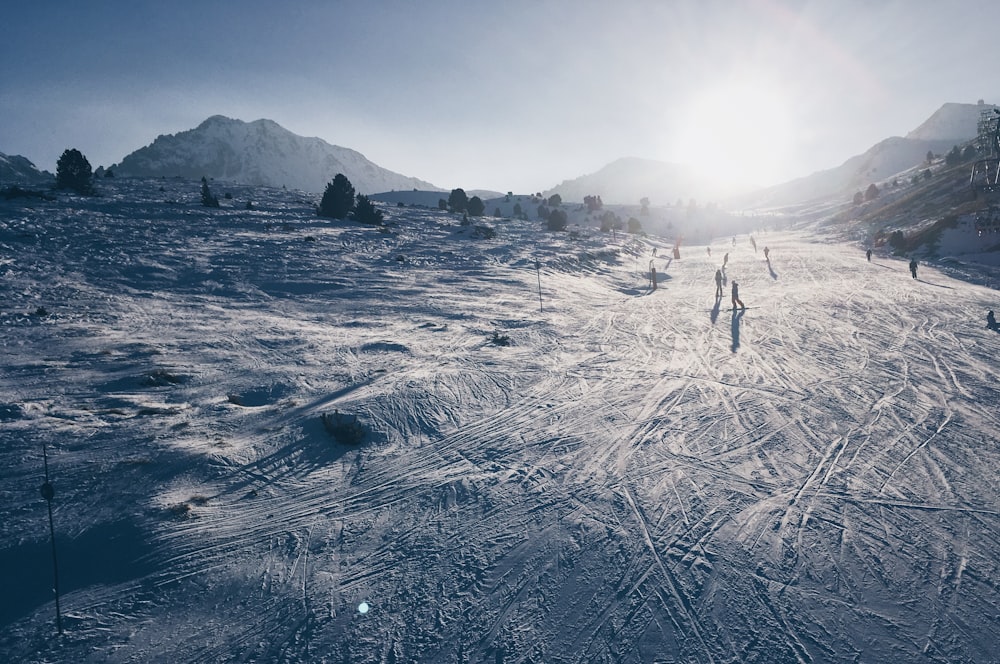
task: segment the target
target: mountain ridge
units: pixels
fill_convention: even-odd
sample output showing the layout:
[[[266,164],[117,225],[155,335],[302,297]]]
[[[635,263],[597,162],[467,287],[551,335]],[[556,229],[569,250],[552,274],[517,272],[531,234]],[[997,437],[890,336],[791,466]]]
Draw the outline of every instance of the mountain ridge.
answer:
[[[441,189],[429,182],[390,171],[370,161],[358,151],[330,144],[320,138],[299,136],[266,118],[248,122],[214,114],[193,129],[170,135],[160,135],[152,143],[129,154],[112,167],[119,175],[156,177],[182,176],[196,179],[202,177],[278,187],[286,186],[320,194],[337,173],[345,174],[358,192],[366,194],[395,189]]]

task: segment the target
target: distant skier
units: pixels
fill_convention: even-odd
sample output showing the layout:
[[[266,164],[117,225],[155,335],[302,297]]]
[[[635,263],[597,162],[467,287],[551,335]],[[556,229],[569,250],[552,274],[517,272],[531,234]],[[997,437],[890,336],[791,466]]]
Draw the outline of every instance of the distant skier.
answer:
[[[706,248],[708,256],[711,257],[711,250],[710,246],[707,246]]]
[[[991,309],[987,315],[987,328],[994,331],[1000,331],[1000,327],[997,322],[993,311]]]
[[[766,246],[765,246],[763,251],[765,256],[765,258],[769,263],[769,248]]]
[[[727,252],[724,256],[723,263],[722,267],[725,268],[728,262],[729,253]]]
[[[869,247],[866,252],[866,257],[868,262],[871,262],[872,251]]]
[[[757,247],[755,238],[752,235],[750,238],[750,241],[755,251],[755,254],[757,251]]]
[[[909,264],[909,268],[913,279],[917,279],[917,270],[918,264],[915,258],[912,258]]]
[[[731,289],[732,299],[732,308],[735,312],[738,304],[740,309],[746,309],[745,305],[739,297],[738,283],[733,280]]]
[[[723,297],[723,291],[722,286],[723,276],[722,271],[717,269],[715,276],[715,281],[717,286],[715,295],[717,299]]]
[[[736,246],[736,238],[737,237],[733,236],[732,241],[732,246]]]

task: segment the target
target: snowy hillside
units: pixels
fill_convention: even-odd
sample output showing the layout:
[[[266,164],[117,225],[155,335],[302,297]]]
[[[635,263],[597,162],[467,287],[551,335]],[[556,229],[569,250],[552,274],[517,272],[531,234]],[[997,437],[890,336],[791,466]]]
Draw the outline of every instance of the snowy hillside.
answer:
[[[6,597],[0,608],[0,662],[623,662],[991,662],[1000,636],[1000,497],[997,396],[999,334],[984,329],[985,311],[1000,308],[998,291],[960,281],[924,264],[914,280],[903,261],[811,232],[755,230],[756,251],[746,234],[681,249],[681,259],[670,259],[671,241],[578,229],[576,234],[541,232],[536,221],[478,220],[466,227],[446,211],[385,206],[387,229],[316,218],[312,200],[284,191],[235,186],[220,210],[199,206],[197,181],[112,179],[97,198],[0,201],[0,560]],[[51,475],[64,635],[56,637],[42,445]],[[359,446],[335,441],[325,424],[335,415],[358,419],[367,436]],[[730,311],[729,288],[735,279],[748,310]],[[724,298],[715,299],[713,276],[726,257]]]
[[[27,185],[31,186],[43,184],[54,184],[54,176],[46,171],[41,171],[28,159],[19,155],[7,155],[0,152],[0,188],[15,185],[23,186]]]
[[[310,192],[322,192],[337,173],[345,174],[358,192],[366,194],[397,189],[438,189],[433,185],[419,179],[398,174],[378,166],[356,151],[329,144],[318,138],[305,138],[292,133],[270,120],[259,120],[248,123],[216,115],[208,119],[195,129],[172,135],[161,135],[151,144],[128,155],[114,169],[117,175],[133,176],[202,178],[201,176],[245,184],[295,188]]]

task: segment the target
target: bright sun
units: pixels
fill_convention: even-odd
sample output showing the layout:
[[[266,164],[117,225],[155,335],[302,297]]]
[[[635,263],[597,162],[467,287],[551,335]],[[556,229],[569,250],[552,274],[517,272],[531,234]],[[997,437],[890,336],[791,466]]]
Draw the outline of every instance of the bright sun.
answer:
[[[793,132],[788,98],[779,87],[761,80],[745,78],[706,87],[689,99],[679,117],[674,144],[677,161],[689,165],[704,175],[724,176],[728,182],[738,185],[770,185],[787,176],[786,160],[792,144]]]

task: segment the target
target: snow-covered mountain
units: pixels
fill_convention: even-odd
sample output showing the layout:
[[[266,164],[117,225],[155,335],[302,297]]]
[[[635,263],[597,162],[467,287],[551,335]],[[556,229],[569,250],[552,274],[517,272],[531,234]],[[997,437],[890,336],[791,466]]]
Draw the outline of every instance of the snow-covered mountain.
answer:
[[[932,141],[942,140],[949,141],[967,141],[977,136],[978,123],[982,113],[999,107],[982,102],[976,104],[946,103],[917,128],[906,135],[908,139]]]
[[[51,184],[54,180],[54,176],[49,172],[40,170],[28,159],[19,155],[7,155],[0,152],[0,186]]]
[[[605,202],[635,204],[641,197],[649,197],[654,204],[670,203],[680,198],[686,202],[689,198],[705,201],[723,199],[738,206],[786,205],[863,189],[873,182],[882,181],[918,165],[926,159],[927,151],[941,155],[955,145],[971,140],[977,136],[977,127],[981,112],[998,107],[991,104],[946,103],[923,123],[904,137],[894,136],[881,141],[862,154],[851,157],[839,166],[821,171],[755,192],[733,196],[731,190],[723,189],[717,180],[700,177],[685,165],[630,157],[617,160],[594,173],[566,181],[545,192],[546,196],[557,193],[568,201],[582,200],[583,196],[600,194]]]
[[[217,115],[209,118],[194,129],[176,134],[159,136],[153,143],[130,154],[114,167],[116,174],[127,176],[179,176],[197,179],[203,176],[241,183],[280,187],[285,186],[310,192],[321,192],[337,173],[345,174],[358,192],[367,194],[398,189],[440,189],[431,183],[382,168],[354,150],[330,144],[319,138],[302,137],[287,130],[271,120],[261,119],[249,123]]]
[[[596,172],[565,181],[544,193],[546,197],[558,193],[565,201],[582,201],[585,196],[600,195],[605,203],[636,204],[643,198],[649,198],[653,204],[662,205],[682,199],[686,202],[691,198],[699,200],[712,200],[724,193],[717,183],[696,175],[689,167],[679,164],[633,157],[617,159]]]
[[[927,153],[944,154],[954,146],[973,140],[978,135],[977,127],[981,113],[998,107],[990,104],[972,104],[946,103],[917,128],[903,137],[891,137],[879,142],[862,154],[851,157],[838,167],[828,169],[744,196],[738,197],[738,202],[745,206],[783,206],[838,195],[850,196],[857,190],[863,190],[871,184],[889,181],[895,176],[925,162]]]

